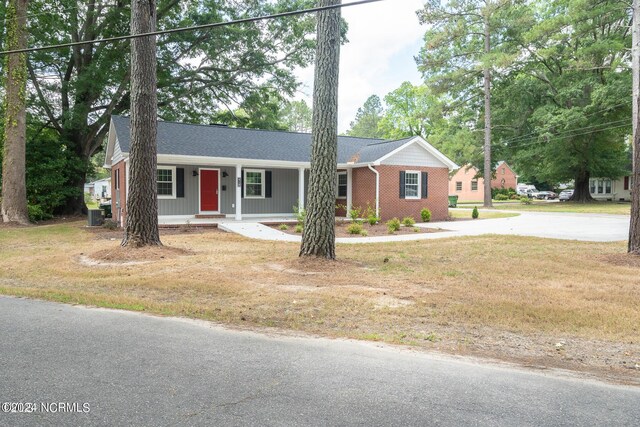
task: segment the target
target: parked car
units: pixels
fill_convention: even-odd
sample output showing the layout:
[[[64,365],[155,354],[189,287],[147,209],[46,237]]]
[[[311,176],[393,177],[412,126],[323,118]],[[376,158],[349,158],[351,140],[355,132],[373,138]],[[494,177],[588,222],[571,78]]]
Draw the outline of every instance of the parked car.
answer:
[[[559,195],[559,201],[568,201],[573,195],[574,191],[573,189],[569,189],[567,190],[563,190]]]
[[[530,197],[528,198],[533,198],[538,191],[534,185],[522,184],[518,184],[516,191],[518,195]]]
[[[549,191],[541,191],[537,193],[536,192],[535,197],[538,199],[548,200],[552,200],[558,197],[558,196],[555,192]]]

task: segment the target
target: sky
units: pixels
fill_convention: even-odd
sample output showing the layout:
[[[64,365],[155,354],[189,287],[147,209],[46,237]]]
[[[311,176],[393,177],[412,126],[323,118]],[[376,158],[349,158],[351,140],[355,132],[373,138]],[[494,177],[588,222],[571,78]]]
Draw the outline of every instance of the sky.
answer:
[[[378,3],[368,4],[344,8],[341,14],[350,26],[347,35],[349,42],[341,47],[340,65],[338,127],[341,133],[349,129],[350,122],[354,120],[357,111],[371,95],[376,94],[382,99],[386,94],[396,89],[406,80],[418,85],[422,81],[414,59],[420,49],[425,29],[419,23],[415,12],[423,6],[425,0],[388,0]],[[303,69],[297,70],[296,74],[302,83],[297,99],[304,99],[310,106],[313,83],[313,66]],[[344,0],[344,4],[351,0]]]

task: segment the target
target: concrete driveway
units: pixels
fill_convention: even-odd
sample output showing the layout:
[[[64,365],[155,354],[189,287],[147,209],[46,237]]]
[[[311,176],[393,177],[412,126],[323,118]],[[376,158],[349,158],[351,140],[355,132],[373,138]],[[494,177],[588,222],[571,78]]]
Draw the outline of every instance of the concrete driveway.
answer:
[[[513,235],[573,240],[605,242],[627,240],[629,228],[629,217],[624,215],[523,212],[518,216],[506,218],[424,223],[415,224],[419,227],[440,228],[447,231],[435,233],[426,233],[347,238],[337,238],[335,242],[352,244],[401,241],[407,241],[481,235],[486,234]],[[302,238],[298,235],[291,235],[256,222],[236,222],[230,221],[218,225],[221,229],[255,239],[300,242]],[[480,210],[481,218],[484,211]],[[464,210],[469,212],[471,217],[471,210]]]
[[[505,218],[468,221],[438,222],[419,226],[437,227],[453,231],[450,233],[437,233],[436,238],[441,234],[465,236],[488,234],[516,235],[559,239],[604,242],[628,240],[630,217],[623,215],[560,213],[534,212],[519,212],[519,216]],[[480,218],[484,211],[480,209]]]
[[[274,336],[225,329],[209,323],[57,304],[23,299],[0,297],[0,397],[1,401],[0,426],[131,425],[158,426],[293,426],[374,425],[405,426],[524,426],[569,425],[640,426],[640,388],[620,386],[483,363],[469,359],[446,357],[352,341]],[[5,402],[35,403],[38,410],[32,413],[7,413]],[[64,410],[46,414],[39,404],[61,403]]]

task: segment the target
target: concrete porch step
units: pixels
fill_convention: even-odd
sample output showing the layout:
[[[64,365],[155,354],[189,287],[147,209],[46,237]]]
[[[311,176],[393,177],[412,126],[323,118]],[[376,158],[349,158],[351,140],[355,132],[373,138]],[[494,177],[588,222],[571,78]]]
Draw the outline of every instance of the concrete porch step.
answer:
[[[197,219],[215,219],[226,218],[226,215],[222,214],[196,214],[195,217]]]

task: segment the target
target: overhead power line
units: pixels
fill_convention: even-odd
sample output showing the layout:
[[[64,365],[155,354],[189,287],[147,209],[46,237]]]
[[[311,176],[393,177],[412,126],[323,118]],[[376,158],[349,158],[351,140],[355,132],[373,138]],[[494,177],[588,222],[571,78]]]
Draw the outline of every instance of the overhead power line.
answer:
[[[360,0],[353,2],[305,9],[255,17],[193,26],[177,28],[139,34],[119,36],[106,38],[44,46],[6,51],[0,51],[0,56],[5,55],[19,53],[26,53],[47,50],[51,50],[69,47],[119,41],[145,37],[184,32],[197,30],[214,28],[279,18],[307,14],[322,11],[342,8],[384,1],[386,0]]]
[[[617,122],[612,122],[608,123],[604,123],[600,126],[605,126],[605,127],[599,129],[595,129],[585,132],[580,132],[568,135],[552,135],[542,140],[520,141],[521,142],[508,146],[511,148],[517,148],[529,146],[537,145],[553,141],[580,136],[589,135],[595,133],[616,129],[627,127],[630,127],[630,124],[625,124],[613,126],[607,126],[608,125]]]
[[[550,137],[558,137],[571,136],[571,134],[581,131],[583,131],[596,130],[601,127],[616,124],[629,122],[628,118],[622,120],[612,121],[580,128],[568,129],[563,131],[552,133],[548,132]],[[499,141],[502,144],[512,146],[516,146],[520,143],[532,140],[536,140],[548,133],[542,132],[541,133],[533,136],[516,139],[510,139]]]

